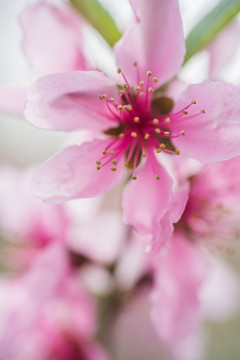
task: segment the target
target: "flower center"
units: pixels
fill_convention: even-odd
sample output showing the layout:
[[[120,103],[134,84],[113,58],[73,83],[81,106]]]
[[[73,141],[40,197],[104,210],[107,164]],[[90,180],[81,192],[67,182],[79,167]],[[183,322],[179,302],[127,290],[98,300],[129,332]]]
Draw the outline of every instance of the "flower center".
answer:
[[[120,103],[116,103],[114,98],[109,98],[107,94],[100,94],[99,99],[106,102],[107,108],[111,115],[118,124],[117,127],[109,129],[104,133],[112,137],[112,141],[108,145],[103,151],[102,156],[96,161],[98,171],[107,164],[112,163],[111,171],[116,171],[118,162],[121,157],[125,155],[125,166],[132,169],[132,179],[137,180],[136,169],[140,162],[142,157],[145,157],[150,151],[154,151],[158,154],[162,152],[178,155],[181,153],[176,149],[172,143],[172,139],[185,135],[185,131],[174,132],[174,121],[183,116],[188,116],[187,109],[197,102],[194,100],[183,109],[175,114],[169,114],[172,109],[173,103],[171,99],[164,97],[159,98],[155,92],[158,80],[156,77],[152,77],[151,71],[147,71],[145,80],[140,80],[136,86],[131,87],[121,69],[117,69],[118,74],[121,74],[124,82],[119,86],[120,96]],[[158,174],[155,174],[155,178],[159,180]],[[134,64],[138,72],[136,61]],[[202,109],[202,113],[206,112]]]

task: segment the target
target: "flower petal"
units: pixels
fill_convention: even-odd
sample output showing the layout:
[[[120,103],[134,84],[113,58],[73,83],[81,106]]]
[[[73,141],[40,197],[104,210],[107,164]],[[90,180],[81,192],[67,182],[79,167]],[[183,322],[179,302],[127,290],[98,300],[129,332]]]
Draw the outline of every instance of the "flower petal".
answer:
[[[116,98],[119,94],[113,81],[104,76],[104,74],[96,71],[88,72],[73,72],[52,74],[41,77],[34,82],[31,88],[24,113],[28,121],[37,126],[46,129],[53,129],[69,131],[82,128],[88,128],[98,130],[113,127],[114,119],[110,117],[105,100],[100,100],[98,97],[99,94],[107,94]]]
[[[141,21],[131,26],[115,47],[115,51],[117,64],[121,67],[124,73],[130,82],[137,84],[138,81],[136,68],[133,67],[133,63],[137,60],[140,74],[140,80],[144,79],[147,71],[152,71],[153,75],[159,78],[159,85],[163,84],[172,77],[179,71],[184,58],[185,48],[183,33],[178,4],[177,0],[139,0],[133,2],[134,8],[141,19]]]
[[[199,249],[180,235],[176,234],[173,239],[166,257],[158,258],[156,263],[155,284],[151,299],[153,304],[152,315],[152,320],[159,336],[162,340],[169,344],[176,343],[189,334],[196,328],[199,320],[199,291],[206,274],[206,262]]]
[[[181,136],[174,139],[174,144],[183,156],[197,159],[202,162],[211,162],[229,159],[240,155],[240,104],[239,100],[240,94],[240,87],[225,83],[210,81],[205,81],[203,83],[189,86],[172,112],[175,113],[191,103],[191,99],[197,102],[189,108],[187,116],[182,114],[172,123],[172,131],[177,134],[183,129],[185,132],[185,136]],[[200,112],[204,109],[204,113]]]
[[[146,160],[146,162],[143,168],[139,172],[137,180],[130,181],[123,193],[123,200],[122,204],[124,221],[128,224],[134,226],[137,231],[140,235],[151,235],[153,242],[157,240],[160,233],[160,220],[166,212],[171,198],[172,180],[163,167],[157,162],[153,156]],[[155,175],[159,175],[160,179],[156,180]]]
[[[83,27],[83,20],[78,16],[67,6],[61,9],[41,1],[39,3],[26,7],[19,18],[23,33],[23,48],[25,53],[33,67],[40,73],[57,72],[75,70],[85,70],[89,67],[83,54],[83,41],[82,37]]]
[[[116,184],[122,178],[124,173],[123,164],[121,160],[118,163],[116,172],[110,171],[111,165],[111,161],[100,170],[96,170],[96,161],[102,156],[102,152],[109,143],[109,141],[96,139],[85,143],[80,146],[72,146],[67,148],[47,161],[38,168],[33,177],[33,188],[36,196],[41,197],[45,202],[50,203],[58,204],[74,198],[91,197],[99,195],[113,188]]]

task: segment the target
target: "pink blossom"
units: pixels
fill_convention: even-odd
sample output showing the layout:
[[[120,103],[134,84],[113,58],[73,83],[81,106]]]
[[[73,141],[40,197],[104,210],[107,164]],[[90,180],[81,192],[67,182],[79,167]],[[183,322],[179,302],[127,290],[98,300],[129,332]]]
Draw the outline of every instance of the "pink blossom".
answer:
[[[151,235],[156,241],[161,231],[159,223],[164,216],[171,200],[172,181],[165,169],[158,161],[157,156],[168,156],[169,160],[180,153],[187,157],[192,157],[204,162],[212,162],[231,158],[240,154],[239,140],[240,130],[238,123],[240,89],[229,84],[206,81],[201,84],[190,85],[173,107],[172,101],[165,94],[154,92],[157,88],[171,79],[179,70],[184,57],[185,49],[181,21],[177,1],[134,1],[139,20],[129,28],[115,47],[116,60],[121,69],[118,69],[121,91],[114,82],[99,72],[77,72],[48,75],[38,79],[31,88],[25,111],[26,118],[33,124],[42,128],[71,131],[83,128],[99,130],[99,138],[81,145],[68,147],[42,165],[35,173],[33,183],[35,194],[49,203],[61,203],[69,199],[99,195],[114,187],[124,176],[124,163],[129,168],[132,179],[126,186],[123,197],[123,208],[125,221],[136,228],[141,235]]]

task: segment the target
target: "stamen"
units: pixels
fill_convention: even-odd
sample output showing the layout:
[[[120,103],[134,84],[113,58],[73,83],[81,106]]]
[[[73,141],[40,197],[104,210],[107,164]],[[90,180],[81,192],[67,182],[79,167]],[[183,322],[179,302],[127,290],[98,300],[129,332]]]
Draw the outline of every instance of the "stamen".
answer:
[[[122,85],[123,89],[127,89],[128,87],[129,86],[125,83]]]
[[[161,179],[160,178],[159,175],[156,175],[155,178],[157,180]]]
[[[161,143],[160,146],[161,149],[165,149],[166,147],[167,146],[163,143]]]
[[[164,134],[166,136],[170,136],[170,132],[169,131],[165,131]]]
[[[104,98],[103,94],[99,94],[98,97],[100,100],[104,99]]]
[[[125,135],[124,133],[120,133],[119,136],[120,139],[123,139]]]
[[[144,139],[147,140],[148,140],[150,136],[151,135],[147,133],[144,135]]]
[[[124,105],[123,108],[129,111],[131,111],[133,109],[132,105],[128,104],[126,105]]]
[[[178,155],[180,155],[180,151],[179,150],[175,150],[175,154]]]
[[[100,170],[101,169],[101,165],[98,165],[97,168],[97,170]]]
[[[160,153],[161,151],[162,150],[158,148],[156,151],[156,153]]]
[[[146,157],[146,153],[142,153],[142,157]]]
[[[114,155],[114,151],[110,151],[110,155]]]
[[[149,87],[148,90],[149,93],[153,93],[153,88],[151,87]]]
[[[156,125],[159,123],[159,120],[155,118],[153,120],[153,124]]]
[[[197,101],[193,100],[192,99],[191,104],[196,104],[196,102]]]
[[[158,78],[156,77],[154,77],[153,80],[153,82],[157,83],[158,82]]]
[[[103,152],[103,155],[106,155],[107,153],[107,151],[105,149]]]
[[[205,109],[203,109],[202,108],[201,113],[205,113]]]
[[[180,133],[183,137],[185,135],[185,131],[183,130],[181,130]]]
[[[117,160],[115,158],[113,161],[112,159],[112,164],[116,165],[117,164]]]
[[[123,111],[123,106],[122,105],[118,105],[117,109],[121,111],[122,109]]]
[[[135,91],[138,92],[141,90],[140,86],[135,86]]]
[[[160,134],[161,130],[158,128],[157,127],[154,131],[156,132],[154,133]]]
[[[137,66],[138,65],[136,60],[135,62],[134,60],[133,65],[133,66]]]
[[[117,169],[114,165],[112,168],[111,166],[111,171],[116,171]]]
[[[117,68],[117,72],[119,75],[122,71],[121,68]]]
[[[131,136],[134,138],[137,138],[137,133],[135,132],[131,132]]]
[[[113,104],[114,100],[115,102],[114,98],[110,98],[110,100]]]
[[[144,85],[144,81],[140,81],[140,86],[143,86]]]
[[[144,92],[140,92],[140,96],[142,99],[145,95],[145,93]]]
[[[135,118],[133,119],[135,123],[138,123],[140,119],[138,118],[140,117],[135,116],[137,117],[133,117]]]
[[[166,124],[167,123],[170,123],[171,122],[169,117],[164,120]]]
[[[126,162],[124,163],[125,167],[129,167],[129,164]]]
[[[146,76],[149,77],[153,74],[152,73],[151,71],[147,71]]]
[[[183,114],[187,115],[188,113],[189,112],[185,110],[184,109]]]
[[[107,94],[103,94],[103,97],[106,98],[109,96]]]
[[[96,161],[97,166],[98,165],[101,165],[101,161]]]
[[[134,174],[132,177],[132,180],[136,180],[137,178],[136,174],[135,176]]]

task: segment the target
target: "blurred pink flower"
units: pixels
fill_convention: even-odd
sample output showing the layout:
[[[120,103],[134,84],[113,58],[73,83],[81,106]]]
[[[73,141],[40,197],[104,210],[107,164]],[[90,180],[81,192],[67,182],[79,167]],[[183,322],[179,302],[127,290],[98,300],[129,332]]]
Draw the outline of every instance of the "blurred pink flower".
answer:
[[[31,88],[25,111],[26,118],[35,125],[45,129],[53,129],[69,131],[85,128],[99,130],[99,138],[81,145],[68,147],[45,163],[35,172],[33,184],[35,193],[49,203],[61,203],[74,198],[97,196],[114,187],[124,177],[124,164],[131,169],[133,181],[127,184],[123,196],[123,204],[124,220],[130,225],[134,226],[141,235],[152,235],[154,241],[159,237],[161,230],[159,223],[164,216],[171,200],[172,180],[156,158],[156,153],[179,154],[179,148],[183,155],[195,158],[203,162],[210,162],[223,160],[239,155],[240,151],[239,142],[240,130],[238,118],[239,112],[238,100],[240,89],[228,84],[206,81],[201,84],[189,86],[171,111],[173,105],[171,100],[154,92],[157,81],[159,86],[170,80],[179,70],[184,57],[185,47],[177,0],[165,1],[144,1],[134,2],[139,17],[138,21],[130,27],[115,47],[116,61],[121,68],[118,72],[122,78],[121,91],[117,88],[115,82],[99,72],[79,72],[48,75],[38,79]],[[137,170],[141,158],[146,156],[146,162]]]

